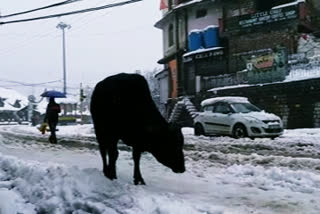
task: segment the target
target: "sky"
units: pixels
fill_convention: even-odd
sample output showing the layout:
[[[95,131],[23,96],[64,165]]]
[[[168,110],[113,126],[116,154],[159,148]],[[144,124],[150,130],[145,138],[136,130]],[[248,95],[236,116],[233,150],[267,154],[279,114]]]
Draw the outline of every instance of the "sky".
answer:
[[[179,174],[175,174],[168,168],[160,164],[148,151],[142,155],[140,165],[142,175],[147,185],[133,186],[133,167],[132,152],[121,144],[117,166],[118,179],[111,181],[103,176],[101,159],[95,139],[92,125],[58,126],[58,144],[47,143],[49,134],[42,135],[34,126],[19,126],[0,126],[0,213],[5,214],[66,213],[143,214],[147,213],[174,214],[249,214],[271,214],[282,213],[299,214],[303,213],[312,214],[318,214],[320,207],[319,201],[320,193],[319,154],[320,148],[319,140],[320,134],[319,129],[307,129],[285,130],[284,135],[273,140],[263,138],[254,140],[248,138],[238,139],[227,137],[215,137],[193,136],[193,128],[182,128],[186,147],[185,152],[186,172]]]
[[[27,95],[31,94],[38,95],[44,88],[62,90],[63,84],[62,31],[56,28],[57,24],[62,21],[72,26],[66,32],[67,93],[79,93],[80,82],[84,86],[88,85],[92,87],[99,81],[110,75],[122,72],[132,73],[138,70],[144,71],[162,67],[157,62],[162,56],[162,31],[154,27],[155,22],[162,18],[158,0],[144,0],[143,1],[119,7],[93,12],[38,21],[4,25],[0,26],[0,86],[13,88]],[[0,20],[5,21],[34,17],[94,7],[117,2],[122,2],[122,0],[83,0],[78,2],[65,6]],[[0,9],[2,15],[23,11],[63,1],[39,0],[20,1],[16,0],[1,0]],[[34,87],[27,87],[9,81],[16,81],[31,84],[58,81],[53,83],[41,85]]]

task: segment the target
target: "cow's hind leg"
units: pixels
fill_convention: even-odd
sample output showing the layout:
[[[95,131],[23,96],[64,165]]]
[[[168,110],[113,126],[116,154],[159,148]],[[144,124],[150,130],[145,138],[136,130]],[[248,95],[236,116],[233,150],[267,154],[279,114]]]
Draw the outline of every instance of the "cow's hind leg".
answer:
[[[108,169],[107,159],[106,154],[107,156],[107,150],[105,145],[99,142],[99,147],[102,160],[103,166],[103,172],[106,177],[108,177],[107,174],[107,170],[108,172],[107,167]]]
[[[97,135],[97,139],[99,144],[99,148],[102,160],[103,166],[103,172],[105,176],[112,180],[117,178],[115,169],[116,167],[116,161],[118,156],[117,145],[118,140],[116,139],[107,139],[99,137],[101,135]],[[108,163],[107,160],[107,153],[108,155]]]
[[[134,184],[137,185],[142,184],[140,185],[145,185],[144,179],[142,177],[140,170],[140,163],[141,151],[137,149],[133,149],[134,168]]]
[[[109,164],[105,173],[106,176],[112,180],[113,179],[117,179],[116,170],[116,163],[119,153],[117,147],[117,145],[118,139],[113,139],[108,145],[108,150],[107,148],[109,160]]]

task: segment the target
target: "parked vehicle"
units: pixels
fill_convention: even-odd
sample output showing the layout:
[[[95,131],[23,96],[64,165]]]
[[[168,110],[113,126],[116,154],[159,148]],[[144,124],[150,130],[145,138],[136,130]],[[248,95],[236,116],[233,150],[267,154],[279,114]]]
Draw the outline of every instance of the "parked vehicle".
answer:
[[[194,128],[195,126],[195,135],[229,135],[238,138],[249,137],[253,139],[257,137],[266,137],[275,138],[279,136],[283,133],[283,124],[281,119],[277,116],[271,113],[267,113],[250,103],[246,97],[218,97],[205,100],[201,102],[202,110],[195,119]]]

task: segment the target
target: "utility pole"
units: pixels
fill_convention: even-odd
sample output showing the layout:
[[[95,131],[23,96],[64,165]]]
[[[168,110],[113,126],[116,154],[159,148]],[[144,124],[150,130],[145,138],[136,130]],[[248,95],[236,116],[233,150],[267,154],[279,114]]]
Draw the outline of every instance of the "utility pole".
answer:
[[[68,25],[62,22],[61,22],[56,26],[57,28],[62,30],[62,42],[63,58],[63,92],[66,96],[67,92],[67,91],[66,74],[66,58],[65,41],[65,30],[66,28],[69,29],[71,28],[71,25]]]
[[[82,83],[80,83],[80,114],[81,124],[83,124],[83,94]]]
[[[86,97],[86,95],[84,95],[84,91],[82,87],[82,83],[80,83],[80,110],[81,124],[83,124],[83,109],[84,105],[83,107],[83,102]]]

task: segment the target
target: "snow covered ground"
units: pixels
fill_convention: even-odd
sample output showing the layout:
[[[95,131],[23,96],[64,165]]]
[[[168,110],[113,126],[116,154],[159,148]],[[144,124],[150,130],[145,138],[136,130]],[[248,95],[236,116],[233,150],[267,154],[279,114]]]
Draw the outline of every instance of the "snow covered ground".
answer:
[[[49,144],[47,140],[48,135],[43,135],[33,126],[16,126],[0,126],[0,214],[59,213],[115,213],[134,214],[138,213],[163,214],[211,214],[234,213],[239,214],[256,213],[302,213],[315,214],[320,212],[320,129],[308,129],[286,130],[283,136],[274,140],[266,139],[235,139],[228,137],[214,137],[194,136],[192,128],[184,128],[186,165],[187,171],[182,174],[175,174],[169,169],[161,165],[148,153],[142,154],[141,169],[147,186],[134,186],[132,181],[133,171],[133,162],[129,148],[119,143],[120,153],[117,165],[118,173],[118,180],[112,181],[106,179],[101,171],[102,166],[93,130],[91,125],[65,126],[58,127],[59,144],[55,145]]]

